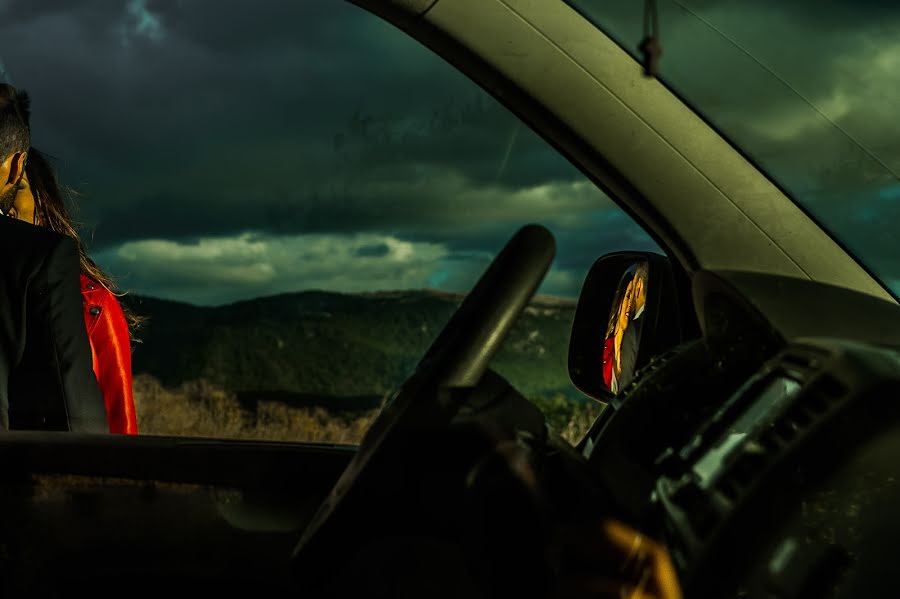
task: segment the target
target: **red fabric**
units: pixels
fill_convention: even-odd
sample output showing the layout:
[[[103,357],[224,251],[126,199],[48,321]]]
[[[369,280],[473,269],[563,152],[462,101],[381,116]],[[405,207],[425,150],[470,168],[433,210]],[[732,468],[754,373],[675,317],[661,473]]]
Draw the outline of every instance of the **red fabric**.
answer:
[[[128,325],[118,300],[112,293],[82,273],[81,284],[85,320],[93,357],[93,369],[105,401],[110,433],[131,434],[138,434],[137,421],[132,389],[131,352]]]
[[[611,388],[614,359],[614,336],[610,336],[605,341],[603,349],[603,359],[602,370],[604,382],[607,388]]]

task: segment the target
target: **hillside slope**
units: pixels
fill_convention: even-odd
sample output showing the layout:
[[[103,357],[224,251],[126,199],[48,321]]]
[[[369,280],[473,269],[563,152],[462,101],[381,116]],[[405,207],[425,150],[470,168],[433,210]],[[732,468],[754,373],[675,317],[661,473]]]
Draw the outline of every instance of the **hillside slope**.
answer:
[[[146,297],[126,296],[126,302],[137,313],[147,317],[133,355],[134,374],[149,374],[168,387],[202,379],[239,395],[279,397],[286,403],[293,401],[314,402],[314,397],[347,398],[349,410],[375,403],[404,379],[461,301],[461,296],[425,290],[352,295],[313,291],[260,298],[219,307],[202,307]],[[539,298],[525,311],[492,366],[527,396],[535,398],[561,395],[577,397],[568,379],[566,365],[568,338],[575,307],[572,301]]]

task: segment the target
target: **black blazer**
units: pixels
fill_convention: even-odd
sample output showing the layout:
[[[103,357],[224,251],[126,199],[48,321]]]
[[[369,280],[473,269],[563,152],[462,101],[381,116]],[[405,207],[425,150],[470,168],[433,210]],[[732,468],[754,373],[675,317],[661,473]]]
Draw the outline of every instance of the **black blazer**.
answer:
[[[84,320],[80,287],[77,248],[72,240],[48,230],[0,215],[0,429],[63,430],[86,432],[108,432],[105,405],[92,368],[92,357]]]

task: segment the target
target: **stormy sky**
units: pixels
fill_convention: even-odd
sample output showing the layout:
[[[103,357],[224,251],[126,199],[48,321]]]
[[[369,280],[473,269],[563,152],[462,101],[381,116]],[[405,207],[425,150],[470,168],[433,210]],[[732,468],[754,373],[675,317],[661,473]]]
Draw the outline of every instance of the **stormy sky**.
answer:
[[[81,227],[95,257],[127,290],[208,305],[299,289],[352,291],[430,287],[465,290],[508,236],[525,222],[542,222],[556,233],[560,249],[543,293],[575,297],[588,266],[607,250],[656,248],[647,235],[549,146],[455,70],[392,27],[344,1],[130,0],[116,3],[105,0],[0,0],[0,77],[32,93],[34,146],[54,156],[63,182],[77,190]],[[885,1],[755,1],[694,0],[683,4],[725,33],[794,85],[793,92],[679,5],[660,0],[665,77],[814,210],[886,279],[900,281],[900,258],[892,224],[900,214],[900,185],[890,171],[900,171],[896,102],[900,85],[900,5]],[[624,44],[632,47],[640,39],[643,1],[584,0],[580,5]],[[801,94],[847,134],[806,105]]]

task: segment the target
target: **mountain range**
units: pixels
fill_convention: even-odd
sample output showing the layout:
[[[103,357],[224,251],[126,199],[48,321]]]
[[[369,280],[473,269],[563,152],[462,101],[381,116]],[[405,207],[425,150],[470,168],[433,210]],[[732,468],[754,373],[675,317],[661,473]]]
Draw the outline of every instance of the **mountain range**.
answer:
[[[124,304],[146,320],[137,332],[133,355],[133,373],[151,375],[169,387],[203,379],[231,392],[251,403],[265,398],[296,405],[326,404],[331,409],[357,410],[375,406],[408,375],[462,300],[462,296],[431,290],[416,290],[360,294],[308,291],[258,298],[222,306],[206,307],[148,297],[125,295]],[[561,396],[580,398],[569,381],[566,366],[568,342],[575,306],[574,301],[538,296],[526,309],[491,365],[527,397],[537,399]]]

